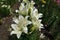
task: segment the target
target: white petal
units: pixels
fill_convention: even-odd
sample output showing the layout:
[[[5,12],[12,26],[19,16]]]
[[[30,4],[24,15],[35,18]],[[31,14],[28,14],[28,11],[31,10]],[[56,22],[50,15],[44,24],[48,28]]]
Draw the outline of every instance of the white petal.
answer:
[[[7,5],[3,5],[0,7],[7,7]]]
[[[45,36],[44,37],[43,33],[41,33],[40,38],[44,38]]]
[[[15,31],[11,31],[10,35],[17,34],[17,32]]]
[[[11,24],[12,29],[17,30],[17,24]]]
[[[41,13],[39,13],[38,16],[40,18],[44,15]]]
[[[40,13],[38,14],[41,16],[44,14]]]
[[[43,25],[40,25],[39,28],[43,28]]]
[[[43,24],[40,24],[39,28],[42,28],[43,26]]]
[[[31,2],[34,6],[35,2],[32,0],[31,1]]]
[[[23,32],[27,34],[28,32],[28,28],[27,27],[23,27]]]
[[[38,13],[38,10],[35,8],[33,12],[34,13]]]
[[[32,22],[30,21],[28,21],[28,24],[32,24]]]
[[[39,28],[39,31],[41,31],[41,28]]]
[[[41,26],[39,26],[39,29],[41,29]]]
[[[19,15],[19,20],[23,19],[24,17],[21,15]]]
[[[25,19],[28,19],[29,16],[26,16]]]
[[[17,38],[19,39],[22,33],[20,30],[17,34]]]
[[[45,5],[42,5],[42,7],[45,7]]]
[[[23,0],[23,2],[27,2],[29,0]]]
[[[41,24],[39,25],[43,27],[43,24]]]
[[[42,28],[44,28],[42,23],[41,25],[40,23],[39,30],[40,32]]]
[[[39,23],[41,23],[42,20],[41,19],[37,21],[41,22]]]
[[[19,8],[20,11],[24,9],[25,5],[24,7],[24,3],[21,3],[21,6]]]
[[[13,21],[18,24],[19,22],[19,20],[15,17],[14,16]]]
[[[8,5],[8,9],[10,9],[10,5]]]
[[[43,28],[45,28],[40,26],[39,29],[40,32],[42,27]]]
[[[18,39],[19,37],[20,39],[20,37],[22,33],[21,31],[13,31],[9,34],[11,35],[16,34]]]

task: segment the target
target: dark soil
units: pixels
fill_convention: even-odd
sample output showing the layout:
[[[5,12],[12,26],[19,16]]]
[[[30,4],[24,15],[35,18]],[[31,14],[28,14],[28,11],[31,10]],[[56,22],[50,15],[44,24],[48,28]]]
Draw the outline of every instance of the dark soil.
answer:
[[[8,30],[10,26],[10,25],[12,22],[11,23],[12,17],[10,16],[11,17],[7,16],[9,17],[5,17],[1,19],[0,28],[0,40],[8,40],[9,38],[10,32]]]

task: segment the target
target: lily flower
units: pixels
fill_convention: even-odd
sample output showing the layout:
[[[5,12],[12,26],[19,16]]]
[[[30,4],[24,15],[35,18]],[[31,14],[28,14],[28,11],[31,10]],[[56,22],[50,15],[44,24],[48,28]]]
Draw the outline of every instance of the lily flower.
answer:
[[[25,18],[21,15],[19,15],[19,18],[14,17],[13,20],[16,24],[11,24],[12,29],[13,29],[11,33],[11,35],[14,34],[18,35],[17,36],[17,38],[21,38],[20,37],[22,33],[23,32],[27,34],[28,32],[27,24],[28,25],[32,23],[32,22],[27,20],[27,18],[30,16],[26,16]]]
[[[31,1],[30,3],[28,0],[23,0],[23,1],[20,6],[19,9],[19,13],[23,15],[28,15],[28,12],[30,8],[31,10],[34,6],[35,2]],[[26,6],[25,4],[26,2]],[[24,2],[25,2],[25,3],[24,4]]]
[[[22,15],[27,15],[28,14],[28,10],[25,6],[23,2],[22,2],[19,8],[19,12],[17,13],[20,13]]]
[[[34,29],[37,29],[38,28],[40,32],[42,27],[43,29],[43,24],[41,22],[42,20],[38,18],[41,18],[42,16],[42,14],[37,12],[39,11],[35,8],[34,7],[31,11],[31,14],[30,14],[33,26],[32,29],[34,26]]]
[[[33,21],[32,19],[32,22],[34,29],[39,29],[40,32],[42,27],[43,29],[43,24],[40,22],[43,20],[38,20],[34,19]]]
[[[41,18],[43,15],[42,13],[38,13],[38,10],[35,8],[33,8],[31,12],[31,16],[34,18],[35,17],[37,19]]]

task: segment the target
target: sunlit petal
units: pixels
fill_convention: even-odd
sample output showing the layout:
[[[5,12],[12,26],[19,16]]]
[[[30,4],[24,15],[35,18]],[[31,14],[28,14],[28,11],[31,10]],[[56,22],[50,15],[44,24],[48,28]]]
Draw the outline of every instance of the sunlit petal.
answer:
[[[19,20],[23,19],[24,17],[21,15],[19,15]]]
[[[28,32],[28,28],[27,27],[23,27],[23,32],[27,34]]]
[[[15,17],[13,17],[13,21],[18,24],[19,22],[19,20]]]
[[[32,22],[30,21],[28,21],[28,24],[32,24]]]
[[[25,19],[28,19],[29,16],[26,16]]]
[[[16,31],[11,31],[10,35],[14,34],[18,34],[17,33]]]
[[[42,33],[41,32],[40,38],[44,38],[46,36]]]
[[[40,18],[44,15],[41,13],[40,13],[38,14],[38,18]]]
[[[17,34],[17,38],[19,39],[22,33],[20,30]]]
[[[12,29],[17,30],[17,24],[11,24]]]

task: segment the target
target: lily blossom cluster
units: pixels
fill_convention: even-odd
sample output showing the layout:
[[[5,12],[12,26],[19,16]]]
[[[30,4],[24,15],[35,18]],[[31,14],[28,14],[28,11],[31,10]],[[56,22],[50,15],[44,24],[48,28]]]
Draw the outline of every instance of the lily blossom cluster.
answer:
[[[25,18],[21,15],[20,14],[18,18],[14,17],[13,20],[16,24],[11,24],[11,26],[13,30],[12,32],[11,30],[11,36],[13,34],[17,34],[17,38],[19,38],[21,36],[22,32],[26,33],[27,35],[28,31],[27,25],[33,23],[31,21],[27,20],[28,16],[25,17]]]
[[[15,11],[18,12],[19,16],[17,17],[13,17],[13,22],[14,20],[15,24],[11,24],[11,28],[14,30],[11,31],[11,35],[14,34],[18,35],[17,36],[17,38],[21,38],[20,37],[23,32],[26,34],[28,34],[28,30],[31,30],[27,28],[29,27],[27,25],[33,24],[31,25],[33,25],[31,29],[32,31],[37,30],[41,31],[41,28],[43,28],[43,24],[40,22],[43,20],[38,18],[42,18],[43,14],[42,16],[42,13],[38,13],[38,11],[34,6],[34,4],[36,3],[31,0],[31,2],[27,0],[23,0],[19,8],[20,9]],[[27,19],[30,18],[30,20]]]

